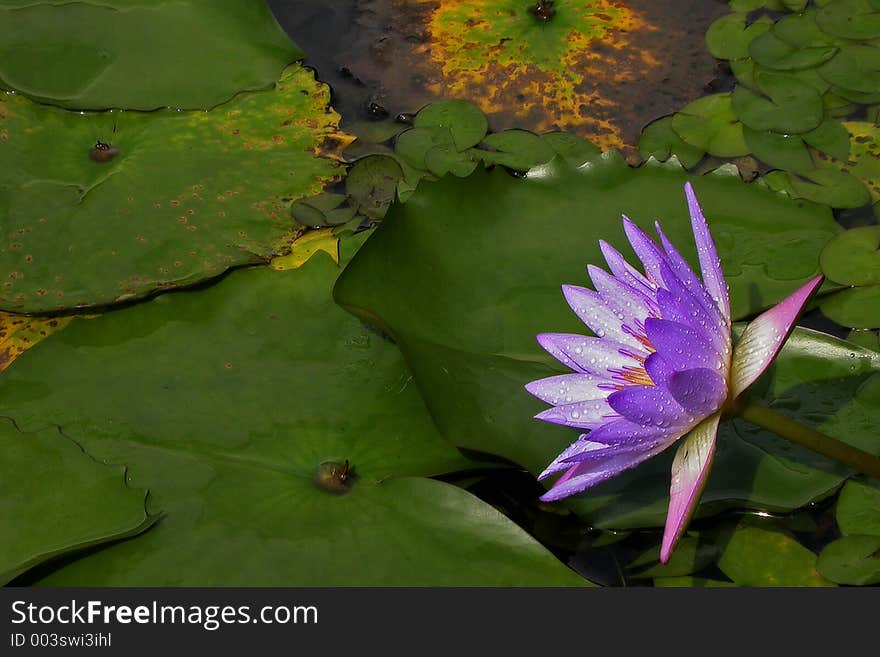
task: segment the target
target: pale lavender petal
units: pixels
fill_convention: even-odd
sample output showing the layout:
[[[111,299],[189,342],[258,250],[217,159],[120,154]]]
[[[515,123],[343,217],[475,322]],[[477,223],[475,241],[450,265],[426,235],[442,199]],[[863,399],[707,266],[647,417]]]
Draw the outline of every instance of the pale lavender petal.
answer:
[[[749,323],[734,348],[731,364],[731,399],[735,398],[748,388],[769,366],[792,330],[799,315],[811,296],[825,279],[821,275],[812,279],[788,297]]]
[[[537,478],[540,481],[561,471],[570,469],[572,467],[571,463],[566,462],[567,459],[583,452],[594,451],[603,451],[610,448],[606,445],[593,442],[588,439],[589,434],[580,434],[578,439],[557,456]]]
[[[660,266],[666,259],[665,255],[651,238],[625,215],[623,215],[623,228],[634,251],[642,263],[647,277],[655,286],[662,284],[662,275]]]
[[[608,422],[619,417],[608,404],[605,398],[586,400],[552,407],[536,415],[534,418],[553,423],[584,429],[596,429],[604,425]]]
[[[727,388],[725,380],[716,371],[705,368],[696,368],[674,373],[670,378],[668,385],[669,393],[680,405],[690,413],[697,416],[705,417],[719,409],[727,398]],[[610,406],[621,412],[612,402]]]
[[[652,296],[656,288],[654,285],[637,270],[629,264],[619,252],[603,240],[599,241],[600,248],[611,271],[618,278],[627,283],[647,296]]]
[[[612,276],[599,267],[588,265],[588,272],[596,290],[607,300],[611,301],[623,309],[623,317],[617,316],[620,321],[635,331],[643,333],[644,321],[648,316],[659,317],[659,308],[655,301],[634,288],[630,285]]]
[[[623,417],[639,425],[668,429],[674,427],[681,427],[694,421],[693,415],[685,410],[676,400],[670,391],[660,386],[631,386],[612,393],[608,398],[608,403],[611,408]],[[604,442],[601,438],[593,437],[592,439]]]
[[[667,263],[677,282],[684,287],[705,310],[720,324],[729,327],[729,323],[703,284],[680,253],[663,232],[659,222],[655,222],[655,228],[660,236],[662,245],[668,257]],[[664,279],[665,287],[671,291],[669,285],[674,283],[664,272]]]
[[[525,387],[528,392],[546,402],[555,405],[564,404],[605,397],[615,390],[616,386],[610,383],[607,378],[588,373],[575,373],[549,377],[528,383]]]
[[[573,370],[610,378],[614,374],[608,370],[618,371],[626,367],[634,367],[640,365],[639,357],[643,358],[647,353],[643,347],[639,350],[612,340],[574,334],[538,334],[537,340],[542,347],[555,358]]]
[[[710,343],[695,329],[680,323],[663,319],[647,318],[646,327],[648,338],[651,344],[670,366],[679,371],[701,367],[723,371],[726,362]]]
[[[691,220],[704,286],[715,302],[725,319],[730,320],[730,310],[727,285],[724,280],[721,264],[715,245],[704,216],[691,184],[689,182],[685,184],[685,189]]]
[[[729,355],[731,336],[730,328],[720,315],[717,309],[709,310],[675,277],[670,275],[665,289],[658,290],[657,301],[662,318],[685,324],[695,328],[712,343],[718,353]],[[668,267],[664,266],[662,271],[669,272]],[[697,291],[705,291],[700,286]]]
[[[546,502],[562,499],[579,493],[590,487],[615,476],[621,472],[634,467],[666,449],[669,444],[665,442],[640,452],[613,453],[608,452],[608,459],[600,463],[590,462],[579,463],[572,466],[540,499]]]
[[[563,292],[568,303],[582,321],[600,338],[608,338],[640,350],[644,350],[642,343],[633,335],[633,331],[625,329],[622,322],[625,315],[623,309],[617,301],[605,298],[596,291],[573,285],[563,285]]]
[[[701,493],[705,485],[715,451],[717,430],[721,414],[717,413],[710,416],[695,427],[679,446],[673,462],[669,504],[660,557],[662,563],[667,563],[674,547],[681,536],[697,505]]]
[[[608,422],[592,431],[589,437],[591,441],[600,443],[610,446],[620,447],[625,445],[642,446],[647,449],[652,445],[662,442],[670,442],[683,434],[687,430],[673,427],[644,426],[623,418],[619,418]],[[573,462],[583,460],[576,456],[568,460]]]
[[[661,354],[654,352],[646,359],[644,367],[651,380],[658,386],[666,386],[670,378],[675,371],[667,361],[663,358]]]

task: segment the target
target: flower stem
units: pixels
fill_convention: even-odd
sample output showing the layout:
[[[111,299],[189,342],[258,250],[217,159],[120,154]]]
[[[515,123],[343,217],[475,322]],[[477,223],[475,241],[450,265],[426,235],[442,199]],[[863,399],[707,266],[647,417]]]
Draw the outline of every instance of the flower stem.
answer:
[[[864,474],[880,479],[880,458],[857,448],[814,430],[768,408],[753,402],[748,402],[738,412],[739,417],[779,435],[791,441],[848,466]]]

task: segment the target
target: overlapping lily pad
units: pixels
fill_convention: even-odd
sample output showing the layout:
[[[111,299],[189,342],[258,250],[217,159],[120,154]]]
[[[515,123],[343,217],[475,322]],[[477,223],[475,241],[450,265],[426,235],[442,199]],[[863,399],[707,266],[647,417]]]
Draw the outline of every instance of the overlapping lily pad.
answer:
[[[277,272],[265,267],[238,271],[209,289],[171,294],[85,322],[76,322],[29,352],[0,378],[1,413],[13,416],[24,430],[55,423],[97,458],[128,463],[132,485],[151,488],[150,507],[164,510],[162,522],[140,538],[108,547],[63,567],[44,580],[50,584],[235,585],[576,585],[585,583],[500,513],[459,488],[425,477],[472,465],[438,435],[397,349],[332,303],[329,291],[338,269],[325,254],[317,254],[300,269]],[[21,473],[48,487],[40,462],[22,463]],[[323,489],[314,480],[323,463]]]
[[[602,262],[597,242],[601,238],[622,247],[621,211],[643,225],[658,217],[672,240],[693,257],[692,237],[681,188],[686,176],[674,168],[655,166],[634,170],[608,153],[575,171],[556,162],[518,180],[499,172],[479,172],[467,179],[423,183],[406,204],[396,205],[341,277],[334,294],[340,304],[393,335],[403,350],[434,418],[448,439],[460,445],[502,455],[538,473],[575,435],[569,430],[529,419],[544,407],[523,390],[524,383],[556,372],[533,338],[539,332],[586,332],[564,302],[558,287],[564,283],[585,284],[585,264]],[[694,180],[720,249],[731,291],[734,316],[743,317],[777,301],[817,270],[820,248],[839,230],[827,209],[794,201],[729,176],[708,176]],[[879,409],[870,387],[860,387],[880,366],[876,353],[810,333],[800,334],[760,393],[769,399],[787,398],[787,407],[813,425],[825,418],[823,427],[842,439],[869,444]],[[727,425],[705,499],[704,511],[736,504],[781,510],[798,507],[837,489],[846,471],[763,433],[738,425]],[[594,524],[607,527],[652,526],[663,522],[669,485],[669,463],[662,457],[597,489],[578,505]],[[372,281],[388,281],[379,289]]]
[[[0,210],[3,222],[0,237],[0,309],[18,312],[43,312],[110,304],[210,278],[235,265],[258,262],[288,249],[289,236],[296,230],[286,208],[292,199],[315,193],[341,173],[338,161],[316,156],[318,150],[332,148],[339,116],[328,108],[329,90],[308,70],[296,64],[287,70],[273,90],[244,94],[210,112],[101,113],[83,114],[37,105],[16,94],[0,94]]]
[[[237,92],[271,86],[286,65],[303,55],[280,28],[263,0],[179,0],[158,3],[144,0],[90,0],[63,3],[33,0],[4,0],[0,5],[0,85],[20,91],[35,99],[73,109],[96,109],[119,108],[149,110],[164,107],[207,109],[231,98]]]
[[[0,472],[0,523],[4,528],[4,539],[0,543],[0,584],[5,584],[28,569],[56,557],[105,543],[137,535],[149,528],[157,518],[147,513],[145,506],[146,490],[129,487],[124,464],[113,465],[97,461],[53,427],[31,433],[20,432],[7,418],[0,421],[0,447],[4,456]]]

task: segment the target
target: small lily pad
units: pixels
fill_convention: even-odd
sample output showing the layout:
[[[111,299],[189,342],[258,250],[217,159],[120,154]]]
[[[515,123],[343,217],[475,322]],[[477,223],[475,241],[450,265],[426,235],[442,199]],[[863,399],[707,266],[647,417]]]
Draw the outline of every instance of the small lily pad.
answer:
[[[483,142],[495,151],[478,151],[483,160],[489,164],[500,164],[516,170],[526,171],[536,166],[549,162],[556,154],[552,146],[535,134],[525,130],[511,129],[489,135]]]
[[[833,157],[844,161],[848,159],[850,151],[850,135],[846,127],[839,121],[828,117],[814,130],[804,133],[801,136],[805,142],[820,151]]]
[[[566,161],[575,166],[579,166],[596,156],[600,154],[599,148],[590,141],[572,133],[559,131],[546,133],[541,135],[541,139],[546,143],[551,146],[556,153],[563,157]]]
[[[876,480],[868,479],[863,480],[851,479],[844,486],[837,500],[836,517],[839,528],[844,535],[865,535],[880,536],[880,486]]]
[[[785,134],[808,132],[818,127],[823,120],[824,110],[820,94],[810,85],[787,74],[761,71],[755,74],[755,81],[761,91],[766,97],[757,94],[742,86],[737,86],[732,95],[732,109],[743,123],[755,130],[761,131],[768,130]]]
[[[642,132],[639,142],[639,151],[642,158],[647,159],[653,157],[661,161],[666,161],[670,156],[675,155],[684,167],[689,169],[697,164],[705,156],[705,151],[686,142],[674,131],[672,126],[673,118],[669,116],[657,120],[648,125]]]
[[[384,155],[370,155],[355,162],[348,174],[345,181],[346,190],[356,206],[366,215],[375,218],[383,217],[390,203],[394,200],[397,184],[404,176],[404,172],[399,163],[392,157]]]
[[[837,208],[860,208],[871,201],[870,192],[858,178],[831,165],[826,164],[798,174],[779,172],[779,176],[768,174],[765,179],[771,187],[783,191],[796,198],[800,198]]]
[[[880,536],[866,535],[850,535],[841,538],[827,545],[822,551],[818,561],[818,568],[820,573],[832,581],[842,584],[855,585],[871,585],[880,584]]]
[[[751,42],[748,47],[748,53],[759,65],[772,70],[785,71],[816,67],[831,59],[839,51],[836,46],[831,45],[801,48],[784,40],[772,30],[765,32]]]
[[[788,534],[772,527],[759,526],[743,520],[732,532],[718,560],[718,566],[727,577],[742,586],[783,587],[806,586],[812,587],[835,586],[832,582],[824,578],[817,570],[817,556]]]
[[[861,45],[848,45],[841,48],[836,56],[817,69],[820,75],[830,83],[844,92],[855,92],[853,99],[866,97],[856,94],[865,94],[869,97],[874,97],[880,89],[880,48]]]
[[[857,40],[867,40],[880,37],[880,7],[875,3],[868,0],[834,0],[818,10],[816,17],[817,24],[827,33],[841,38]]]
[[[750,152],[743,135],[743,126],[733,109],[730,92],[703,97],[691,103],[673,116],[672,128],[683,141],[692,146],[719,157],[736,157],[748,154]]]
[[[754,130],[744,125],[744,134],[746,142],[755,157],[772,167],[795,172],[811,171],[815,166],[803,139],[800,135],[785,135],[775,132]]]
[[[452,133],[447,127],[413,127],[400,134],[395,141],[394,152],[408,165],[418,170],[425,171],[427,167],[425,159],[427,152],[436,146],[447,146],[455,148]]]
[[[732,60],[739,59],[749,56],[749,43],[767,31],[774,25],[769,18],[763,17],[751,24],[747,24],[747,14],[742,12],[733,12],[719,18],[710,25],[706,35],[706,42],[709,52],[718,59]]]
[[[855,287],[836,292],[822,299],[820,306],[822,312],[825,316],[841,325],[853,328],[880,328],[880,285],[873,285],[864,287]]]
[[[456,150],[462,151],[478,144],[486,134],[488,127],[487,119],[480,109],[470,102],[462,100],[446,100],[433,103],[428,105],[418,112],[414,120],[414,126],[421,128],[437,127],[450,129]]]
[[[663,577],[675,577],[689,575],[699,571],[713,563],[719,554],[718,546],[704,537],[691,535],[683,537],[678,543],[669,560],[666,564],[659,564],[660,545],[658,545],[644,553],[629,565],[628,569],[633,571],[632,577],[637,579]],[[646,569],[639,569],[645,566],[651,566]]]
[[[823,271],[829,279],[845,285],[880,285],[880,234],[880,226],[866,226],[848,230],[834,237],[823,250],[819,260]]]

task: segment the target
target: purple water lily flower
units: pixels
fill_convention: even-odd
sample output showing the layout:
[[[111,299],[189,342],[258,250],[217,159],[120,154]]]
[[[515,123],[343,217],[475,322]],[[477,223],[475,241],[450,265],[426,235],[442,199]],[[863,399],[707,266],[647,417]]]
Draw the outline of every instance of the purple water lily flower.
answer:
[[[701,281],[655,222],[659,245],[624,215],[623,228],[644,269],[644,275],[625,261],[620,253],[603,241],[599,243],[611,273],[592,265],[587,266],[595,290],[570,285],[562,286],[566,301],[595,335],[543,334],[536,337],[543,348],[575,372],[530,382],[525,389],[553,407],[535,416],[542,420],[587,430],[539,475],[539,480],[563,472],[541,500],[550,501],[571,496],[633,467],[680,441],[673,463],[668,514],[661,549],[661,561],[666,563],[696,506],[713,459],[719,422],[723,411],[752,384],[771,363],[791,331],[802,308],[824,279],[820,275],[750,323],[733,347],[728,292],[712,236],[690,183],[684,186],[701,270]]]

